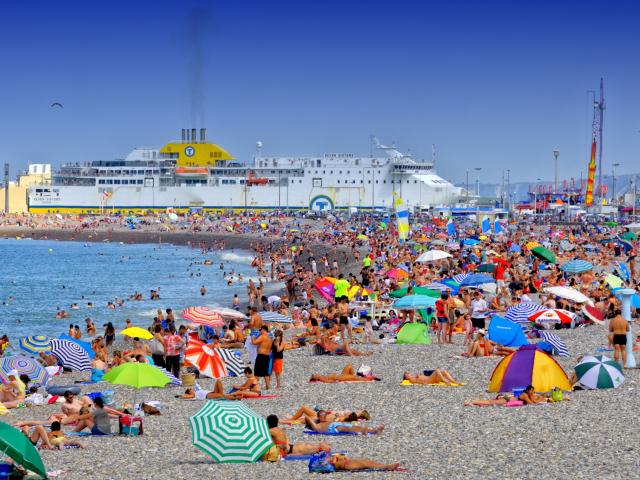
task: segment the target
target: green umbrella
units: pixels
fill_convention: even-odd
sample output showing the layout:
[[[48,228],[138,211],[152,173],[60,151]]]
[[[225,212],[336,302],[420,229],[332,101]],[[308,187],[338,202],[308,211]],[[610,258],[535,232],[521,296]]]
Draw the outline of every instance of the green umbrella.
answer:
[[[614,227],[619,225],[619,223],[614,221],[608,221],[604,223],[605,226]]]
[[[438,291],[422,287],[413,287],[413,294],[423,295],[435,298],[440,298],[442,294]],[[393,291],[389,295],[390,297],[395,298],[400,298],[405,296],[408,292],[408,288],[404,288]]]
[[[637,235],[635,233],[631,232],[627,232],[623,234],[622,233],[621,238],[628,241],[632,241],[635,240]]]
[[[232,463],[257,462],[267,450],[273,446],[273,442],[266,420],[244,404],[238,401],[219,401],[209,400],[190,420],[193,444],[211,457],[218,463]]]
[[[602,355],[585,356],[575,368],[576,376],[580,384],[586,388],[593,389],[600,389],[617,388],[624,380],[624,376],[622,372],[621,367],[618,363],[607,357]]]
[[[488,263],[486,264],[482,264],[475,270],[478,272],[493,273],[495,268],[495,264],[492,264]]]
[[[26,469],[36,473],[46,480],[47,476],[45,467],[37,450],[28,438],[19,430],[3,422],[0,422],[0,450],[2,450],[3,454],[11,458],[18,464],[22,466]]]
[[[152,387],[163,387],[171,381],[164,373],[157,368],[147,363],[129,362],[114,368],[103,376],[103,380],[107,381],[113,384],[124,385],[130,386],[135,388]]]
[[[548,249],[539,245],[538,247],[534,247],[531,251],[535,256],[546,262],[554,264],[556,263],[556,259],[554,254]]]
[[[624,283],[622,279],[621,279],[615,275],[611,274],[609,274],[605,277],[605,281],[609,286],[611,288],[619,288],[623,287]]]

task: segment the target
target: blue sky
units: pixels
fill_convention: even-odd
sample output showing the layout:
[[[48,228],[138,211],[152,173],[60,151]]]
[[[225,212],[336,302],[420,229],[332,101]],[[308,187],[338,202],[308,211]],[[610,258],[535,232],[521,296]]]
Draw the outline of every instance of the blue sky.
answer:
[[[437,145],[440,174],[456,182],[464,179],[466,169],[482,166],[481,181],[499,180],[504,169],[511,168],[513,181],[553,177],[553,148],[560,148],[560,174],[566,178],[586,172],[591,113],[586,91],[597,88],[601,75],[605,78],[607,107],[605,121],[605,172],[619,161],[618,173],[640,172],[640,35],[636,22],[640,8],[631,2],[324,1],[320,2],[114,1],[14,2],[3,6],[0,58],[4,67],[0,82],[0,161],[11,161],[14,171],[30,162],[80,161],[121,157],[137,145],[159,145],[178,137],[181,128],[206,126],[210,137],[242,160],[249,160],[259,139],[268,153],[369,152],[369,135],[376,134],[384,144],[394,142],[418,156],[430,158],[432,143]],[[49,108],[53,101],[64,103],[64,109]]]

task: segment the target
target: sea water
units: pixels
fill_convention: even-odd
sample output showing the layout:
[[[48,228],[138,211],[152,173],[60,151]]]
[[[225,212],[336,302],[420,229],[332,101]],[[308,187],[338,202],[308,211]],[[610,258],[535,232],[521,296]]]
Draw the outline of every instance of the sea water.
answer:
[[[113,322],[117,332],[124,327],[127,317],[135,325],[146,327],[151,324],[157,309],[174,308],[177,324],[181,323],[180,312],[186,307],[198,305],[232,307],[233,296],[236,292],[241,300],[246,298],[246,286],[249,278],[255,278],[256,272],[250,265],[252,257],[251,252],[239,250],[216,251],[203,255],[200,250],[182,246],[150,244],[89,243],[41,240],[1,239],[0,244],[0,334],[7,334],[15,345],[19,336],[40,334],[56,337],[67,332],[70,324],[79,325],[86,338],[85,319],[91,318],[100,334],[104,333],[103,324]],[[124,306],[108,309],[106,303],[117,298],[125,299]],[[237,279],[231,287],[222,274],[234,270]],[[69,313],[69,318],[56,319],[57,306]],[[142,293],[143,301],[128,300],[135,291]],[[151,289],[159,291],[160,300],[150,300]],[[204,296],[199,293],[202,285],[208,290]],[[207,258],[214,263],[210,266],[202,265]],[[76,310],[69,307],[74,303],[81,307]],[[237,282],[238,274],[243,275],[243,282]],[[87,307],[90,301],[94,308]]]

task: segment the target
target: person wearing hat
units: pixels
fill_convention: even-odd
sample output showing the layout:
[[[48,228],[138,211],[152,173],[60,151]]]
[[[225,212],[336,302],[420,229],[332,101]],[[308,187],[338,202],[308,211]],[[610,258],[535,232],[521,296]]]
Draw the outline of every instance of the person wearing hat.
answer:
[[[26,385],[20,378],[18,371],[14,369],[7,373],[8,382],[0,388],[0,402],[7,408],[15,408],[24,401],[25,397]]]

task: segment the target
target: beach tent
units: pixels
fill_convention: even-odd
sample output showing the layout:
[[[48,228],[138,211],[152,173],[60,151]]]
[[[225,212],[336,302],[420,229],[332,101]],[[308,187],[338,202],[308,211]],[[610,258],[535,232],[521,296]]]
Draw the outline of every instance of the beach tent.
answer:
[[[520,325],[516,323],[496,315],[491,320],[488,331],[489,339],[494,342],[504,346],[513,347],[518,347],[529,344]]]
[[[560,365],[549,355],[537,349],[535,345],[525,345],[501,360],[493,371],[488,388],[488,392],[510,392],[515,388],[533,385],[536,392],[547,392],[556,387],[566,391],[571,390],[571,385],[566,374]]]
[[[426,345],[431,343],[428,331],[428,327],[423,323],[406,323],[399,331],[397,335],[396,342],[398,344],[422,344]]]

